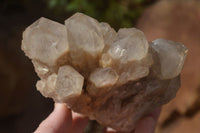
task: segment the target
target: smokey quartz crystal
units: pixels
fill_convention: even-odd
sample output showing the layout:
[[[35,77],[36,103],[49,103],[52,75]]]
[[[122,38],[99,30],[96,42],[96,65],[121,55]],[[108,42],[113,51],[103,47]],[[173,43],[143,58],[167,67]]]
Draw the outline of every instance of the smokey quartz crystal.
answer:
[[[187,48],[180,43],[162,39],[158,39],[152,42],[148,43],[143,32],[135,28],[123,28],[116,32],[109,24],[102,22],[101,23],[94,19],[81,13],[76,13],[65,21],[65,25],[53,21],[42,17],[27,28],[23,34],[22,49],[25,53],[32,61],[36,72],[40,78],[36,85],[37,89],[46,97],[53,98],[55,102],[66,103],[69,108],[88,117],[92,120],[96,120],[102,125],[110,127],[119,131],[128,132],[133,131],[136,123],[140,119],[155,108],[168,102],[176,96],[176,92],[180,87],[180,73],[182,69],[187,52]]]

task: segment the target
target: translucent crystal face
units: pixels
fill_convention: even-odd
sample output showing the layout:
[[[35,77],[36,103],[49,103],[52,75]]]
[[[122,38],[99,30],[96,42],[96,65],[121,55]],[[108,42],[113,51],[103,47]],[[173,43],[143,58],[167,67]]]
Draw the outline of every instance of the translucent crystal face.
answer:
[[[100,24],[101,30],[104,40],[105,45],[109,47],[112,43],[113,45],[114,40],[115,40],[117,35],[116,31],[112,28],[111,28],[109,24],[102,22]]]
[[[66,31],[64,25],[58,23],[42,17],[26,29],[26,30],[23,35],[22,48],[24,51],[28,51],[25,53],[32,59],[38,60],[42,62],[51,66],[56,65],[56,63],[57,59],[65,53],[67,53],[69,49],[68,42],[66,36]]]
[[[84,81],[84,77],[77,72],[76,70],[71,67],[67,65],[59,68],[57,81],[56,83],[55,90],[58,96],[57,100],[64,101],[64,100],[66,101],[71,98],[75,98],[79,96],[81,94]]]
[[[96,56],[100,54],[104,47],[104,42],[103,37],[99,23],[94,19],[90,17],[80,13],[78,13],[74,15],[66,20],[65,22],[67,33],[67,35],[71,50],[73,51],[80,50],[84,51],[91,55],[95,57]],[[78,38],[80,39],[77,39]]]
[[[116,41],[111,45],[111,47],[108,52],[113,58],[118,59],[123,63],[126,63],[130,61],[140,60],[146,56],[148,52],[148,43],[143,33],[140,31],[134,28],[129,28],[131,29],[123,28],[125,29],[120,29],[118,32]]]
[[[159,57],[160,61],[161,68],[160,77],[164,79],[168,79],[173,78],[179,75],[182,69],[186,55],[187,55],[187,48],[183,45],[177,42],[175,42],[163,39],[158,39],[154,41],[153,40],[151,47],[155,50]]]
[[[118,76],[116,72],[111,68],[101,68],[103,69],[99,69],[92,73],[89,78],[91,82],[95,84],[96,87],[102,87],[111,86],[115,84],[118,78]]]
[[[55,102],[65,102],[72,110],[85,115],[94,120],[94,119],[105,126],[108,126],[123,132],[132,132],[137,121],[156,107],[160,106],[175,97],[177,91],[180,86],[180,79],[179,75],[183,66],[185,58],[188,50],[180,43],[162,39],[158,39],[148,44],[143,32],[134,28],[122,28],[117,32],[106,23],[100,23],[94,19],[81,13],[77,13],[66,20],[64,25],[54,22],[45,18],[41,18],[25,30],[23,34],[22,48],[27,56],[32,60],[36,72],[41,79],[37,82],[36,87],[44,96],[53,98]]]

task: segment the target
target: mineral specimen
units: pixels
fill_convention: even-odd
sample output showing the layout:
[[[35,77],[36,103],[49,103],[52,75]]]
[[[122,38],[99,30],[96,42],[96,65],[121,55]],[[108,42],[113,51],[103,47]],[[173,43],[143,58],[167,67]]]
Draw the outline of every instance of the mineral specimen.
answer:
[[[175,97],[177,91],[180,86],[180,73],[188,50],[180,43],[162,39],[158,39],[152,42],[148,43],[142,31],[134,28],[122,28],[117,32],[106,23],[100,23],[94,19],[81,13],[77,13],[65,21],[65,26],[45,18],[41,18],[26,29],[23,34],[22,49],[29,58],[32,59],[36,72],[41,79],[36,85],[38,90],[46,97],[51,97],[56,102],[65,103],[74,111],[88,116],[91,120],[96,120],[102,125],[111,127],[119,131],[128,132],[133,131],[137,121],[150,111],[159,106],[168,102]]]

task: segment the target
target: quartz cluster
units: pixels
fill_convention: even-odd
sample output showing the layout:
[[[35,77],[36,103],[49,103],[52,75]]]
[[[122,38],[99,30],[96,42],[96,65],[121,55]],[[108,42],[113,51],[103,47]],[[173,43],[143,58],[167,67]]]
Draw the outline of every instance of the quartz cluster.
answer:
[[[134,126],[139,119],[157,107],[168,102],[175,97],[177,91],[180,86],[180,73],[184,63],[185,58],[187,54],[187,48],[183,45],[179,43],[163,39],[158,39],[152,42],[148,43],[142,31],[135,28],[122,28],[117,32],[106,23],[98,21],[81,13],[76,13],[65,21],[65,25],[53,21],[42,17],[26,29],[23,34],[22,49],[25,53],[32,61],[36,72],[40,78],[36,85],[37,89],[46,97],[51,97],[56,102],[66,103],[68,107],[77,112],[83,114],[105,126],[111,127],[119,131],[129,132],[134,130]]]

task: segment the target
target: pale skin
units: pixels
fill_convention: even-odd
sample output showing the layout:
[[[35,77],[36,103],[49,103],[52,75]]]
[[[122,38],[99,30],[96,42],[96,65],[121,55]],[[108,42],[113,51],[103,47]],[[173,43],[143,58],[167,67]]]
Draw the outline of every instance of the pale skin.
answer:
[[[56,103],[53,111],[45,120],[41,122],[41,123],[34,133],[83,133],[84,130],[88,122],[88,118],[82,116],[78,114],[73,112],[69,109],[67,107],[65,104]],[[135,132],[133,133],[154,133],[155,128],[160,112],[160,110],[162,109],[158,108],[153,111],[153,112],[146,116],[142,119],[136,124]],[[115,131],[110,131],[106,130],[105,133],[120,133]]]

